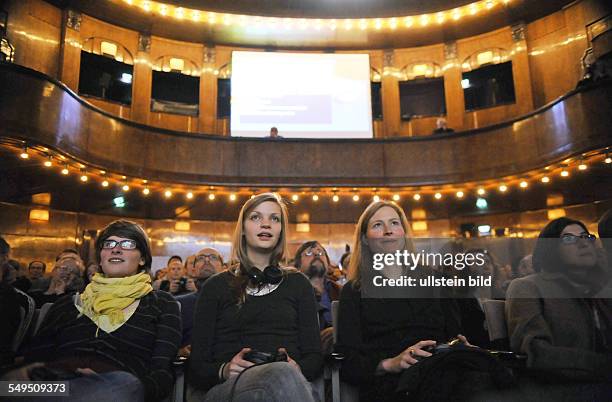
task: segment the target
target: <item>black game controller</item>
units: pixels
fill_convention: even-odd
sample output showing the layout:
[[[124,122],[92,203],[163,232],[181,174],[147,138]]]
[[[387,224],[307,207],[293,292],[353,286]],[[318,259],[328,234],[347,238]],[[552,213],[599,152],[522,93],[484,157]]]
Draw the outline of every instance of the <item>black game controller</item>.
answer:
[[[284,352],[263,352],[255,350],[250,350],[252,351],[246,353],[243,357],[244,360],[251,362],[257,365],[275,362],[287,362],[288,360],[287,354]]]

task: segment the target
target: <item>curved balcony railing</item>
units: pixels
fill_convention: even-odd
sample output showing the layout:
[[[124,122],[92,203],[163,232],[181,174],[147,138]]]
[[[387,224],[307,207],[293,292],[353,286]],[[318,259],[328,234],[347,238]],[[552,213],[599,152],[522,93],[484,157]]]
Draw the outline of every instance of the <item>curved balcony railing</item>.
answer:
[[[0,135],[42,145],[66,154],[89,165],[135,177],[189,184],[218,184],[252,186],[421,186],[484,180],[521,174],[590,150],[602,148],[612,144],[612,84],[608,83],[573,91],[553,102],[527,115],[489,127],[452,134],[427,137],[362,140],[321,140],[287,139],[276,141],[262,139],[236,138],[178,132],[143,125],[111,115],[86,102],[60,82],[33,70],[16,65],[1,63],[0,68]]]

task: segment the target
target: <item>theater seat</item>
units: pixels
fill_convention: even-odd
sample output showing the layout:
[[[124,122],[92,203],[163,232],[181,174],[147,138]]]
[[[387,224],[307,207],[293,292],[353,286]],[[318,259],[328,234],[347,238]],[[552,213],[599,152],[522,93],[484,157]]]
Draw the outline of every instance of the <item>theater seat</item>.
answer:
[[[332,390],[332,394],[333,402],[359,402],[359,393],[358,388],[345,382],[340,381],[339,373],[341,364],[341,356],[336,356],[339,358],[332,361],[331,368]],[[333,334],[334,346],[337,341],[337,327],[339,307],[340,301],[332,301],[332,312]]]
[[[483,309],[485,316],[489,339],[496,348],[508,349],[508,331],[505,316],[505,300],[496,300],[486,299],[482,301]]]

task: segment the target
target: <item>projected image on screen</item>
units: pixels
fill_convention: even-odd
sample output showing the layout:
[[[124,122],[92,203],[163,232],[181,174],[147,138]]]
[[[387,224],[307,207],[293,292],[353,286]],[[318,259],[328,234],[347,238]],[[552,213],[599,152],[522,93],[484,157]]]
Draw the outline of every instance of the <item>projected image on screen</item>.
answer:
[[[266,137],[273,126],[278,128],[280,137],[288,138],[372,138],[372,132],[369,55],[365,54],[312,54],[248,52],[234,51],[232,55],[231,99],[231,136]]]

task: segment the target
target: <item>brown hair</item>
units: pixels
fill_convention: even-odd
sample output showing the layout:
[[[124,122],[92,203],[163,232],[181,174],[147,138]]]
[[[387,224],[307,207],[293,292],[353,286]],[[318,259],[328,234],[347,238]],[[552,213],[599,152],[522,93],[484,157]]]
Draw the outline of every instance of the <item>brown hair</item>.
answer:
[[[402,208],[394,202],[381,200],[370,204],[361,215],[357,223],[354,235],[352,251],[348,271],[348,279],[352,281],[355,289],[360,288],[361,276],[360,270],[371,266],[372,262],[372,253],[368,245],[364,241],[366,237],[368,223],[374,214],[383,207],[391,207],[398,215],[405,233],[405,249],[410,252],[414,252],[414,245],[412,241],[412,235],[408,221]]]
[[[288,216],[287,208],[285,203],[279,194],[270,192],[257,195],[247,201],[241,208],[233,236],[230,261],[235,261],[239,262],[229,270],[235,275],[231,285],[233,292],[238,303],[241,304],[244,300],[249,279],[247,274],[254,266],[248,257],[247,251],[246,240],[244,233],[244,222],[251,211],[264,202],[273,202],[280,206],[281,214],[281,228],[280,237],[270,256],[269,265],[278,265],[284,263],[288,254],[287,245],[287,238]]]

